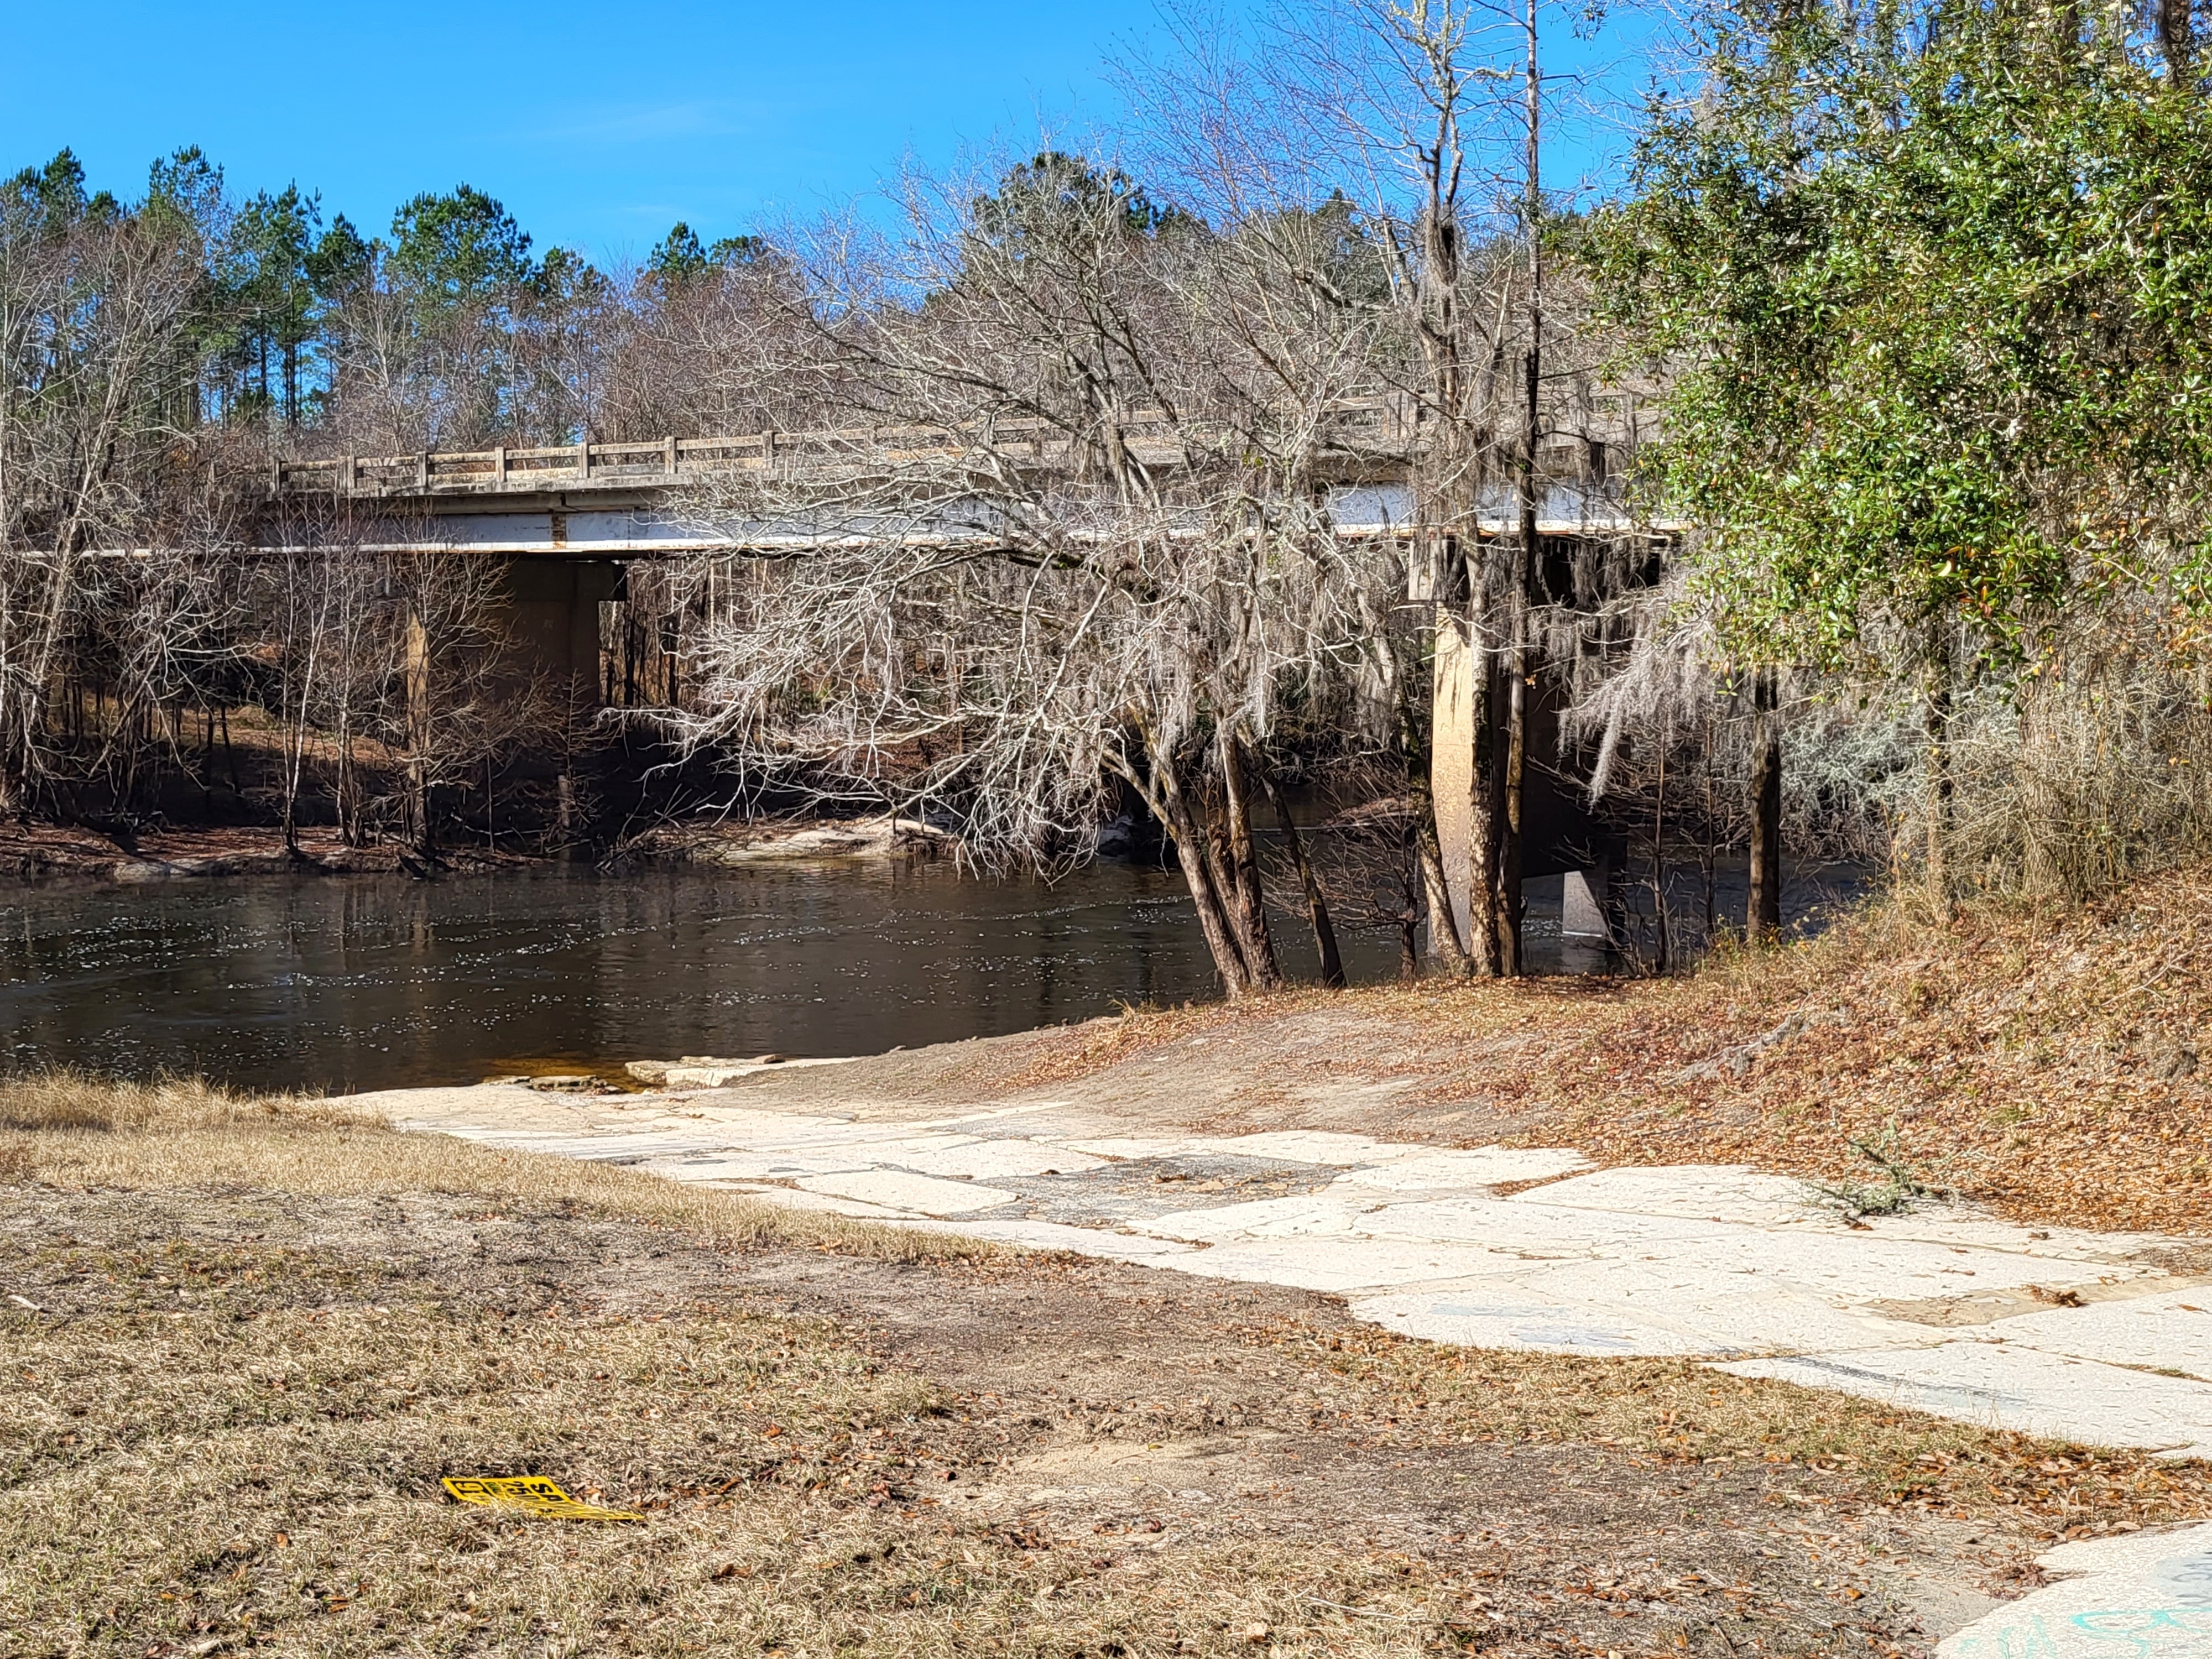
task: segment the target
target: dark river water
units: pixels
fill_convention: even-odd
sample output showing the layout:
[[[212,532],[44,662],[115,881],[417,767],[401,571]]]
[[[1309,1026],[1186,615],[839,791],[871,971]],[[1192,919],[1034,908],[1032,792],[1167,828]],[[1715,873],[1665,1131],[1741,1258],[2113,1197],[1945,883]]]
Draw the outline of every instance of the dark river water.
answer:
[[[504,1071],[696,1054],[836,1055],[1009,1032],[1114,1012],[1116,1004],[1209,998],[1216,982],[1178,878],[1154,870],[1099,863],[1054,885],[964,879],[945,865],[846,865],[600,875],[544,871],[414,882],[398,878],[191,881],[139,889],[58,887],[16,890],[0,904],[0,1071],[63,1064],[130,1076],[192,1072],[243,1085],[353,1090],[472,1080]],[[1395,944],[1370,934],[1346,939],[1347,966],[1358,979],[1395,972]],[[1310,945],[1279,922],[1287,970],[1311,976]]]

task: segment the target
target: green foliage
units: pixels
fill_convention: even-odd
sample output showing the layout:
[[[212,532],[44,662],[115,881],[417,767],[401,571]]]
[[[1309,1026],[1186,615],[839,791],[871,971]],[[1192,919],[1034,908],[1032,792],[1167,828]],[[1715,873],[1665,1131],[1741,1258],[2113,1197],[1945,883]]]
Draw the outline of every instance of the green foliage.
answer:
[[[531,240],[499,202],[465,183],[448,195],[421,193],[404,204],[393,216],[389,264],[396,277],[433,302],[454,306],[489,298],[500,289],[524,284],[534,273],[529,253]]]
[[[1630,199],[1593,228],[1593,257],[1619,322],[1671,381],[1655,486],[1664,508],[1698,524],[1699,570],[1734,648],[1749,656],[1836,663],[1863,656],[1874,634],[1922,641],[1961,629],[1991,664],[2016,661],[2066,607],[2166,580],[2185,599],[2203,598],[2208,529],[2201,503],[2212,469],[2212,343],[2201,309],[2212,273],[2212,111],[2114,46],[2075,38],[2081,14],[1933,3],[1870,14],[1739,6],[1720,15],[1698,105],[1653,108]]]
[[[1069,234],[1117,234],[1136,239],[1187,228],[1192,222],[1177,210],[1154,204],[1141,185],[1117,169],[1102,171],[1082,157],[1047,150],[1009,170],[994,193],[975,200],[971,219],[977,235],[1018,255],[1025,245],[1047,244]]]
[[[666,285],[692,282],[720,269],[758,263],[769,256],[770,245],[764,239],[746,234],[720,239],[710,246],[703,244],[687,222],[679,221],[647,257],[646,270]]]
[[[71,149],[64,148],[42,168],[30,167],[21,170],[0,188],[9,204],[28,211],[50,232],[58,232],[81,221],[110,222],[119,216],[119,204],[108,191],[88,197],[84,168]]]

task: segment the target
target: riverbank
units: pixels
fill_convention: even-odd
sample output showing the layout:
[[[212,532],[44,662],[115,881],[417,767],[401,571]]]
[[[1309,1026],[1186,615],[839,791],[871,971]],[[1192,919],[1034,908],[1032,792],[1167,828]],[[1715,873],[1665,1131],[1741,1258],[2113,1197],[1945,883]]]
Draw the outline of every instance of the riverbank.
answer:
[[[21,1380],[0,1397],[10,1477],[0,1502],[0,1626],[33,1645],[94,1655],[288,1650],[952,1654],[1916,1654],[2040,1578],[2034,1555],[2058,1534],[2154,1527],[2212,1511],[2200,1469],[2132,1454],[2098,1454],[1686,1363],[1453,1350],[1358,1324],[1332,1296],[949,1241],[606,1166],[392,1130],[325,1103],[232,1101],[192,1088],[116,1091],[69,1079],[0,1095],[0,1323]],[[625,1526],[536,1521],[445,1502],[443,1476],[533,1474],[645,1518]]]
[[[661,1092],[589,1102],[501,1086],[394,1091],[356,1101],[410,1125],[511,1148],[612,1162],[782,1205],[1223,1279],[1340,1293],[1355,1316],[1408,1336],[1486,1348],[1698,1358],[2024,1431],[2190,1458],[2212,1455],[2212,1223],[2199,1184],[2208,1099],[2174,1046],[2192,1041],[2202,981],[2185,954],[2204,890],[2174,879],[2090,911],[2037,914],[1985,907],[1936,927],[1899,904],[1866,912],[1826,940],[1712,966],[1690,981],[1426,986],[1163,1011],[799,1070],[759,1063],[660,1071]],[[2163,954],[2154,969],[2139,959],[2154,906]]]
[[[280,828],[264,825],[204,825],[108,833],[82,824],[9,821],[0,826],[0,871],[21,881],[70,880],[131,884],[244,876],[471,873],[544,866],[559,857],[453,839],[441,843],[434,871],[397,841],[349,846],[333,826],[304,827],[289,848]],[[734,866],[761,863],[950,858],[954,838],[917,819],[880,816],[785,818],[663,825],[624,842],[612,854],[631,865]]]

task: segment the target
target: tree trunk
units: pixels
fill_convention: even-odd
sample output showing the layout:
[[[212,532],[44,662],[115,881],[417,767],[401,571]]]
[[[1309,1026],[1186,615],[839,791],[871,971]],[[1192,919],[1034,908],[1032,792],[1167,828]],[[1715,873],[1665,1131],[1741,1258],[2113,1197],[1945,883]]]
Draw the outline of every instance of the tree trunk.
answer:
[[[1208,864],[1203,826],[1198,823],[1182,787],[1171,750],[1156,742],[1152,732],[1139,725],[1147,764],[1145,774],[1118,763],[1113,769],[1136,789],[1173,843],[1198,921],[1229,1000],[1238,1001],[1252,988],[1249,969],[1227,919]]]
[[[1255,990],[1279,989],[1282,981],[1268,927],[1263,892],[1249,823],[1249,785],[1242,743],[1233,727],[1223,726],[1217,740],[1225,799],[1225,832],[1231,917]]]
[[[1298,873],[1307,902],[1309,916],[1316,946],[1323,985],[1331,989],[1343,989],[1346,981],[1325,895],[1304,850],[1303,842],[1276,779],[1265,765],[1255,768],[1262,787],[1275,813],[1286,850]]]
[[[1428,916],[1431,952],[1451,977],[1466,977],[1472,972],[1472,962],[1459,933],[1445,872],[1430,780],[1430,758],[1423,738],[1424,727],[1402,695],[1399,697],[1401,744],[1405,748],[1409,800],[1418,866]]]
[[[430,818],[429,756],[431,729],[429,647],[420,611],[410,606],[406,618],[404,665],[409,752],[406,765],[411,829],[416,851],[426,860],[434,855],[434,837]]]
[[[1496,921],[1498,973],[1516,977],[1525,971],[1522,949],[1523,845],[1523,804],[1528,678],[1528,592],[1531,561],[1528,551],[1534,541],[1534,514],[1533,505],[1524,513],[1522,545],[1516,549],[1514,562],[1511,639],[1507,653],[1499,762],[1499,798],[1494,913]]]
[[[1502,972],[1499,864],[1504,828],[1503,769],[1499,763],[1498,694],[1496,643],[1491,636],[1494,594],[1490,550],[1477,539],[1465,558],[1468,585],[1468,649],[1471,654],[1473,757],[1469,823],[1470,856],[1468,939],[1472,972],[1493,978]]]
[[[1517,534],[1510,604],[1510,625],[1502,761],[1502,821],[1498,871],[1498,967],[1504,975],[1517,976],[1526,970],[1522,955],[1523,785],[1526,763],[1528,681],[1531,678],[1529,611],[1540,559],[1538,465],[1541,437],[1540,400],[1544,270],[1541,242],[1543,209],[1540,167],[1541,76],[1537,0],[1527,0],[1524,20],[1526,151],[1522,211],[1528,243],[1528,307],[1523,362],[1522,442],[1516,471]]]
[[[1751,822],[1746,939],[1753,944],[1769,942],[1778,933],[1781,920],[1782,872],[1780,851],[1782,762],[1778,724],[1776,719],[1777,690],[1772,669],[1756,672],[1753,683],[1754,731],[1751,787]]]
[[[2181,88],[2189,83],[2194,55],[2191,0],[2158,0],[2157,15],[2160,50],[2166,65],[2169,88]]]
[[[1927,749],[1927,811],[1925,878],[1928,897],[1939,915],[1948,915],[1951,896],[1948,856],[1954,789],[1949,739],[1952,698],[1948,661],[1939,660],[1930,667],[1924,712],[1924,725]]]

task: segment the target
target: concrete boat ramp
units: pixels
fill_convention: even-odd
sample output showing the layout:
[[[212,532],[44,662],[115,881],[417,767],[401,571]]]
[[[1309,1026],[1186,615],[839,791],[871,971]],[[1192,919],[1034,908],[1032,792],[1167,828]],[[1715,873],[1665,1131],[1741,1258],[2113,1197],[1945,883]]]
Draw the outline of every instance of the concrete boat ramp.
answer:
[[[566,1098],[508,1084],[357,1095],[346,1102],[403,1124],[522,1150],[620,1164],[782,1204],[1200,1275],[1339,1293],[1355,1316],[1420,1340],[1595,1356],[1692,1356],[1723,1370],[1879,1399],[1984,1425],[2185,1457],[2212,1457],[2212,1282],[2169,1273],[2159,1260],[2182,1240],[2023,1226],[1948,1204],[1852,1222],[1799,1181],[1735,1166],[1595,1168],[1572,1150],[1495,1146],[1464,1150],[1307,1130],[1223,1136],[1132,1133],[1093,1103],[1041,1101],[927,1115],[857,1101],[853,1113],[823,1108],[816,1087],[805,1111],[768,1109],[759,1089]]]

